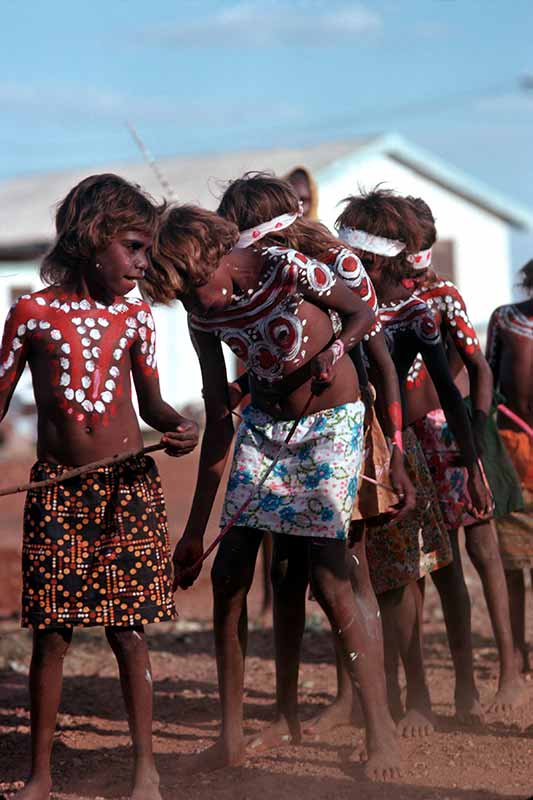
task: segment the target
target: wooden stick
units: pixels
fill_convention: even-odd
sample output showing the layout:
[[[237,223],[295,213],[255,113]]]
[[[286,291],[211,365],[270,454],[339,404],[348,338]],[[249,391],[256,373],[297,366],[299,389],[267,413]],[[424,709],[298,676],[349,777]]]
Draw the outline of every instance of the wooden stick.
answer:
[[[0,497],[31,490],[43,488],[54,485],[86,473],[92,472],[102,467],[119,464],[133,457],[144,455],[164,449],[167,446],[160,443],[148,446],[139,451],[130,451],[118,454],[68,470],[64,471],[56,477],[40,481],[0,488]]]

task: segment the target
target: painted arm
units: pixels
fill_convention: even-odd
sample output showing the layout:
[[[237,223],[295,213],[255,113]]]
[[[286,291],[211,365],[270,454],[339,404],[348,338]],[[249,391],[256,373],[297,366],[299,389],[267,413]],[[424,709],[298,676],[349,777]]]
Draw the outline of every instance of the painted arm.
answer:
[[[490,367],[482,353],[476,331],[469,318],[465,302],[458,288],[449,282],[446,286],[446,294],[440,298],[442,317],[448,332],[468,371],[473,412],[472,426],[478,453],[482,453],[484,446],[484,433],[493,398],[493,379]]]
[[[351,291],[342,281],[337,281],[334,274],[326,265],[297,253],[294,258],[298,265],[298,286],[304,298],[326,311],[333,310],[339,313],[342,321],[342,332],[332,345],[320,353],[310,362],[311,374],[314,379],[314,391],[319,391],[330,384],[334,377],[334,365],[343,355],[354,347],[372,327],[375,322],[376,316],[369,306],[356,294]]]
[[[0,352],[0,421],[4,418],[8,410],[12,396],[26,364],[32,327],[37,325],[36,320],[30,318],[27,312],[27,302],[21,298],[12,307],[6,319]]]
[[[201,569],[191,572],[190,568],[203,554],[203,538],[227,460],[234,432],[229,399],[226,369],[221,344],[212,334],[195,331],[190,334],[201,366],[206,417],[206,425],[202,441],[200,460],[195,492],[184,534],[175,549],[173,558],[175,574],[174,587],[188,588],[198,577]]]
[[[492,314],[489,321],[487,336],[486,352],[487,360],[493,375],[495,389],[498,389],[500,382],[500,370],[502,345],[500,336],[499,315],[499,309],[496,309]]]
[[[186,455],[194,449],[198,442],[198,425],[192,420],[185,418],[163,399],[161,395],[156,356],[156,342],[155,327],[151,313],[146,307],[144,320],[130,349],[132,373],[139,404],[139,411],[142,418],[149,426],[163,433],[161,443],[167,445],[166,454],[176,457]]]
[[[397,372],[389,352],[384,335],[381,330],[368,340],[365,345],[369,360],[369,373],[370,379],[376,390],[376,409],[380,423],[392,449],[390,469],[390,479],[393,487],[400,498],[400,502],[394,512],[396,519],[403,517],[416,506],[416,492],[406,472],[404,465],[402,434],[402,411],[400,389]]]

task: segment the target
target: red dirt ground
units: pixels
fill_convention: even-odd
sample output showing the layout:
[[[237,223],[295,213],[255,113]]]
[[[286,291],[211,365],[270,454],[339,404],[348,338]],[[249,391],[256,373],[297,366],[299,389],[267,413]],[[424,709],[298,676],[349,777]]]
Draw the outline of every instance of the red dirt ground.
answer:
[[[431,585],[428,589],[426,608],[426,657],[428,674],[439,730],[430,739],[401,742],[406,764],[403,777],[394,784],[374,785],[365,780],[361,766],[353,759],[363,742],[362,729],[340,728],[320,743],[306,742],[247,760],[243,766],[206,775],[181,778],[178,773],[186,755],[208,746],[218,734],[219,715],[211,615],[208,567],[194,588],[177,596],[180,621],[153,627],[149,630],[155,689],[154,740],[165,800],[185,796],[190,800],[209,800],[214,794],[224,800],[247,800],[259,796],[264,800],[334,800],[390,800],[490,800],[497,797],[528,798],[533,791],[533,689],[523,707],[504,719],[489,718],[483,728],[469,729],[457,727],[452,716],[453,676],[439,605]],[[116,666],[99,630],[78,631],[65,663],[64,691],[54,752],[54,797],[71,800],[127,797],[131,753],[124,711],[120,700]],[[2,534],[0,566],[0,735],[0,792],[18,789],[27,772],[29,753],[29,717],[26,685],[31,643],[29,632],[18,629],[19,555],[23,495],[0,499]],[[309,625],[305,635],[300,680],[302,718],[309,717],[333,698],[335,679],[330,638],[316,603],[309,603]],[[246,723],[249,733],[260,729],[268,721],[275,691],[271,628],[251,625],[246,677]],[[483,702],[488,702],[496,686],[498,662],[479,582],[468,564],[467,576],[472,597],[476,671]],[[195,476],[195,456],[179,462],[159,457],[174,539],[184,524]],[[28,460],[2,464],[2,485],[23,482],[28,472]],[[251,596],[251,618],[257,617],[261,592],[256,584]],[[529,598],[528,614],[533,619],[533,604]]]

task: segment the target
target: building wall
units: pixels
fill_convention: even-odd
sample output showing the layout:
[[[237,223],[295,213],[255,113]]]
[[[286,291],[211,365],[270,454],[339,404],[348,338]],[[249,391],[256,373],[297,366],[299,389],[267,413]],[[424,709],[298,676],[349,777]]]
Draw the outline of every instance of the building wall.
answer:
[[[369,189],[380,183],[403,194],[421,196],[430,206],[436,218],[439,238],[453,240],[454,245],[456,281],[465,297],[472,320],[482,334],[493,308],[503,303],[510,302],[512,297],[509,230],[505,223],[487,212],[384,155],[377,155],[359,163],[356,157],[334,163],[316,176],[319,188],[319,216],[332,229],[341,208],[338,204],[340,200],[350,194],[358,193],[359,187]]]

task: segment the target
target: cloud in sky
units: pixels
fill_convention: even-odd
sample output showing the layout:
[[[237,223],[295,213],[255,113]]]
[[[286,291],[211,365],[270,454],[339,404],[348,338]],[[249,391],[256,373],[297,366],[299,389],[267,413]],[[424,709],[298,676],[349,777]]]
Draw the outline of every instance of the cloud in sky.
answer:
[[[297,2],[286,0],[239,0],[217,10],[213,13],[183,21],[167,27],[144,31],[143,38],[147,42],[184,47],[238,46],[259,47],[302,45],[332,47],[341,43],[353,43],[355,37],[378,32],[382,26],[382,20],[379,14],[360,3],[347,1],[326,3],[319,0],[310,0]]]

